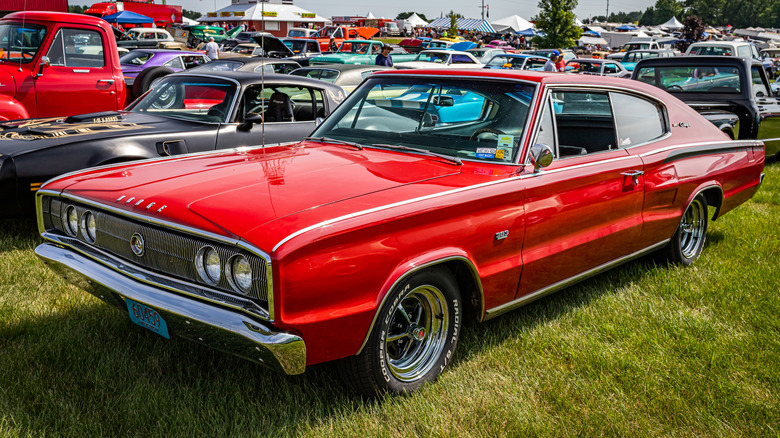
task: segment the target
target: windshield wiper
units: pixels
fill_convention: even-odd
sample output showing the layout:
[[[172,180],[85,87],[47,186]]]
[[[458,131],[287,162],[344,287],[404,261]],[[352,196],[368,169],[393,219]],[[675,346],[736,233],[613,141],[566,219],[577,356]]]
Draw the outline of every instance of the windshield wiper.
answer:
[[[377,147],[400,150],[404,150],[416,152],[426,155],[439,158],[458,165],[462,165],[462,161],[458,157],[450,156],[433,152],[423,149],[410,147],[401,145],[379,144],[372,144],[372,146]]]
[[[359,150],[363,150],[363,145],[358,143],[340,140],[327,137],[304,137],[304,140],[309,140],[313,141],[326,142],[340,144],[354,147]]]

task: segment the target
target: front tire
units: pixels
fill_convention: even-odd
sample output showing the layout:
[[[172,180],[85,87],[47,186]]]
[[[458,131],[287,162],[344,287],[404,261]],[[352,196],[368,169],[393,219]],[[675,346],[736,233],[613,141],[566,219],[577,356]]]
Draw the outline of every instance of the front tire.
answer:
[[[708,224],[708,208],[707,201],[704,195],[700,193],[693,199],[684,212],[679,225],[666,249],[666,258],[675,263],[679,263],[686,266],[691,265],[700,255],[704,246]]]
[[[397,285],[390,293],[380,311],[376,323],[362,352],[358,355],[341,360],[338,365],[339,374],[347,384],[363,395],[372,396],[386,392],[400,395],[409,394],[427,383],[435,380],[452,360],[456,347],[463,316],[459,289],[450,272],[442,268],[434,268],[414,273]]]

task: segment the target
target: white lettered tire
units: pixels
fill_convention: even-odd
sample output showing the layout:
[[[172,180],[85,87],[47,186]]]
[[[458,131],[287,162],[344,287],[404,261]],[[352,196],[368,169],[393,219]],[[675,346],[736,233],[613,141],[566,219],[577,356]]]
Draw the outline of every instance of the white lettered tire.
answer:
[[[444,268],[430,268],[411,274],[396,285],[385,300],[366,345],[361,354],[339,361],[339,375],[358,392],[370,396],[386,392],[394,394],[408,394],[416,390],[426,383],[434,381],[452,360],[456,349],[460,328],[463,322],[463,312],[459,289],[450,272]]]

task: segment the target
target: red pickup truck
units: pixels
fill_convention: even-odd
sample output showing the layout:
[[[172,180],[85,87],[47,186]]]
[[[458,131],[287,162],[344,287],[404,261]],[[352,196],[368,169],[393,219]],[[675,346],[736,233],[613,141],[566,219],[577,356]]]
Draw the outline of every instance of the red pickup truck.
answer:
[[[102,19],[84,15],[55,12],[15,12],[0,19],[0,121],[36,117],[56,117],[102,111],[119,110],[125,106],[126,92],[115,39],[110,25]]]

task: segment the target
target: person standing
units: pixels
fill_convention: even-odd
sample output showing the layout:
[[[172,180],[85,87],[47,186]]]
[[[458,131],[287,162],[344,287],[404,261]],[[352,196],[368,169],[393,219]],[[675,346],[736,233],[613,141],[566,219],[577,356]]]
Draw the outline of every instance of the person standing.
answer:
[[[209,37],[208,42],[203,48],[205,51],[207,56],[212,60],[218,59],[219,47],[214,41],[214,37]]]
[[[386,45],[381,48],[381,53],[376,56],[375,65],[379,65],[384,66],[393,67],[393,62],[390,53],[392,49],[391,47]]]
[[[556,72],[558,71],[556,63],[559,56],[558,51],[553,51],[555,52],[552,52],[549,58],[546,62],[544,66],[544,71],[547,72]]]
[[[558,72],[565,72],[565,66],[566,62],[561,54],[559,54],[555,62],[556,66]]]

